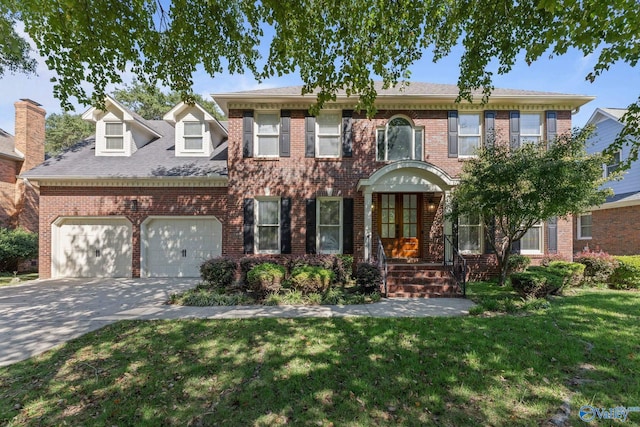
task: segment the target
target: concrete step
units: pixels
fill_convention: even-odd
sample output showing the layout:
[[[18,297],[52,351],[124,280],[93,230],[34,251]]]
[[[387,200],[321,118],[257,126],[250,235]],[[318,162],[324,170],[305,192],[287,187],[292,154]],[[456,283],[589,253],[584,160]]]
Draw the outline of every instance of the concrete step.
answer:
[[[462,297],[462,294],[458,286],[454,285],[388,285],[388,290],[387,297],[412,297],[419,298],[454,297]]]

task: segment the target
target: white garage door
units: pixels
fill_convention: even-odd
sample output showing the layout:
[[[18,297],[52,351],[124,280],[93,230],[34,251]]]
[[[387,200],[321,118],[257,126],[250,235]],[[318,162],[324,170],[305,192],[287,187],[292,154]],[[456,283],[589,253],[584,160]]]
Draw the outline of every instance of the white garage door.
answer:
[[[222,242],[222,224],[215,217],[199,218],[190,217],[182,218],[154,218],[147,220],[143,226],[143,264],[146,268],[142,275],[149,277],[200,277],[199,268],[203,261],[221,254]]]
[[[123,218],[63,218],[55,222],[53,231],[52,254],[52,276],[57,277],[131,277],[132,255],[132,236],[131,223]]]

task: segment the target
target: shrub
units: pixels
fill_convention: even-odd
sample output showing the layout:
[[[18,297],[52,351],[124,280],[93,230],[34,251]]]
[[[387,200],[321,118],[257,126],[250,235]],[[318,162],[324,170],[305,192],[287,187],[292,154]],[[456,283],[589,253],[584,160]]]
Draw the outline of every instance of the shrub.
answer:
[[[37,257],[38,255],[38,235],[20,228],[11,230],[10,229],[0,228],[0,271],[17,271],[19,263],[24,260]]]
[[[604,252],[596,252],[584,251],[577,254],[574,258],[574,261],[585,265],[584,278],[584,283],[590,285],[606,284],[613,273],[618,264],[618,263],[614,257]]]
[[[240,281],[244,284],[248,284],[247,280],[247,276],[248,272],[258,265],[266,263],[270,263],[280,265],[282,265],[280,258],[270,257],[265,257],[247,256],[240,259],[239,263],[240,273]]]
[[[563,261],[551,261],[546,268],[548,271],[563,277],[563,286],[578,287],[582,282],[584,277],[585,265],[578,263]]]
[[[507,263],[508,265],[507,269],[508,273],[506,274],[510,274],[524,271],[530,265],[531,261],[529,257],[518,254],[512,254],[509,258]]]
[[[569,259],[565,256],[561,254],[545,254],[541,260],[540,265],[545,266],[549,266],[551,262],[558,261],[562,261],[569,262]]]
[[[609,279],[609,287],[613,289],[621,289],[640,288],[640,256],[616,256],[615,259],[617,260],[618,264]]]
[[[327,269],[332,270],[334,274],[332,279],[332,283],[345,283],[350,275],[349,271],[346,269],[343,257],[350,257],[352,266],[353,261],[353,257],[347,256],[318,254],[320,255],[305,255],[292,258],[287,261],[287,266],[292,273],[297,268],[307,266],[320,267]]]
[[[222,288],[226,288],[232,285],[238,266],[237,262],[231,258],[221,257],[216,258],[205,261],[200,267],[201,278],[212,286]]]
[[[278,292],[281,288],[281,284],[285,274],[285,268],[279,265],[272,263],[262,263],[252,268],[247,274],[247,284],[252,290],[261,295],[264,295],[270,292]]]
[[[291,283],[293,288],[300,291],[304,294],[309,294],[315,292],[325,292],[330,286],[334,277],[334,271],[322,267],[306,266],[295,267],[291,273]]]
[[[354,257],[351,255],[336,255],[336,259],[337,258],[341,261],[343,269],[344,269],[345,273],[345,279],[344,281],[352,279],[353,273]],[[337,278],[335,279],[341,282],[343,281]]]
[[[376,265],[369,263],[363,263],[358,264],[356,271],[356,280],[357,286],[361,288],[363,292],[369,294],[379,290],[382,283],[382,276],[380,270]]]
[[[562,290],[563,284],[563,277],[553,273],[542,267],[532,267],[526,271],[512,274],[511,277],[511,282],[513,289],[525,298],[541,298],[551,294],[557,294]]]

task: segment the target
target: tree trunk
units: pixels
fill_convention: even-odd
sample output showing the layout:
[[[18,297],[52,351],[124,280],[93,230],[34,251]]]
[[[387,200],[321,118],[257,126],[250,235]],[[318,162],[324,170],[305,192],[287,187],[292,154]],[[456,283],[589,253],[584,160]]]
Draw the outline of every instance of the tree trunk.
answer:
[[[496,255],[498,262],[499,273],[498,282],[498,286],[505,286],[508,272],[508,262],[510,255],[511,247],[511,243],[508,241],[506,245],[502,243],[499,253],[497,251]]]

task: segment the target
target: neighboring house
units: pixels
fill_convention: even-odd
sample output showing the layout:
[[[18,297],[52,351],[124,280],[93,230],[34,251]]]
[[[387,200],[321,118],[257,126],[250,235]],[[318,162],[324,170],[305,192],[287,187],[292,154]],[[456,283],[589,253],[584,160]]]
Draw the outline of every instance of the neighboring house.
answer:
[[[610,196],[602,206],[593,207],[590,211],[577,216],[574,220],[574,252],[578,252],[587,248],[591,250],[601,250],[616,255],[631,255],[640,254],[640,193],[640,165],[639,161],[633,161],[629,170],[625,171],[621,180],[610,181],[606,186],[613,190],[614,195]],[[613,142],[623,127],[620,120],[627,110],[612,108],[598,108],[593,113],[586,124],[595,126],[595,131],[589,141],[588,152],[601,152]],[[610,165],[603,165],[603,174],[606,176],[618,169],[620,163],[628,159],[630,147],[624,146],[614,157]]]
[[[91,109],[83,115],[96,123],[96,137],[26,173],[28,178],[41,184],[41,276],[198,276],[197,264],[211,255],[224,255],[232,257],[314,254],[318,253],[353,254],[357,262],[373,258],[379,242],[392,262],[444,263],[446,234],[453,234],[475,274],[482,275],[495,270],[495,256],[489,253],[477,217],[460,218],[456,227],[444,219],[444,203],[457,183],[464,161],[492,136],[507,143],[544,139],[571,130],[571,112],[593,99],[585,96],[517,90],[495,89],[488,104],[455,103],[459,88],[452,85],[413,83],[401,89],[378,89],[377,114],[372,120],[353,110],[357,101],[341,93],[314,118],[307,112],[316,99],[314,95],[301,96],[301,86],[212,95],[229,119],[226,129],[197,106],[178,105],[160,121],[144,121],[110,98],[104,112]],[[520,243],[520,252],[538,258],[551,251],[572,256],[572,229],[570,220],[535,226]]]
[[[22,99],[14,104],[15,108],[15,137],[0,128],[0,226],[12,228],[21,227],[29,231],[38,232],[38,189],[28,181],[17,177],[44,161],[45,121],[45,112],[38,103],[28,99]]]

